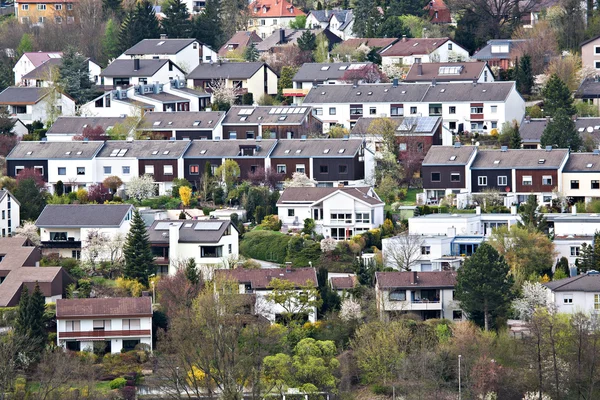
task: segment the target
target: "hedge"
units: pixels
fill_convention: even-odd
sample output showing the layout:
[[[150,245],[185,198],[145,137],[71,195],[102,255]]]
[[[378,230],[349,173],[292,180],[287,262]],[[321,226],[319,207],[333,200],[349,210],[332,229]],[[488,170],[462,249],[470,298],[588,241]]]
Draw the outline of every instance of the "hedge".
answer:
[[[260,260],[269,261],[279,263],[284,263],[286,259],[287,248],[290,236],[284,234],[279,232],[260,230],[258,231],[252,231],[245,234],[243,239],[240,243],[240,252],[243,256]]]

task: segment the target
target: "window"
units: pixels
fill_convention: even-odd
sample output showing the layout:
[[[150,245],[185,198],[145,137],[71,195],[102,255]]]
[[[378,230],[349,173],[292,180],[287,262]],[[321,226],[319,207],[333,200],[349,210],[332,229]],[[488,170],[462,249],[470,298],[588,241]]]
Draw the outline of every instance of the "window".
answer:
[[[362,105],[350,105],[350,115],[352,119],[353,115],[355,117],[362,116],[363,114],[363,109]]]
[[[440,104],[430,104],[429,107],[429,115],[432,116],[438,116],[442,115],[442,105]]]
[[[74,23],[74,17],[72,16],[67,16],[67,24],[71,24]],[[106,107],[110,107],[110,96],[107,98]],[[71,7],[72,9],[72,4]],[[68,8],[69,10],[69,7]]]
[[[37,6],[37,10],[46,10],[46,4],[38,4]]]
[[[320,173],[328,173],[328,166],[326,165],[320,165],[320,169],[319,167]]]
[[[570,185],[571,189],[579,189],[579,181],[577,180],[571,180]]]
[[[50,232],[49,235],[51,241],[66,241],[67,239],[67,232]]]
[[[29,24],[29,17],[21,17],[21,23],[24,24]]]
[[[498,122],[495,121],[491,122],[491,127],[492,129],[496,129],[497,127],[497,123]]]
[[[461,177],[459,172],[452,172],[451,175],[451,182],[459,182],[461,181]]]
[[[600,69],[600,61],[595,61],[595,69]]]
[[[463,315],[462,310],[454,310],[452,311],[453,315],[453,320],[461,320],[463,319]]]
[[[441,173],[439,172],[432,172],[431,175],[431,181],[434,182],[440,182],[441,180]]]
[[[402,116],[404,115],[403,106],[402,104],[392,104],[390,110],[390,115],[393,116]]]
[[[296,164],[296,172],[305,173],[305,165],[303,164]]]
[[[277,167],[277,173],[284,174],[286,173],[286,165],[284,164],[278,164]]]
[[[594,46],[594,53],[596,54],[600,54],[600,46]]]
[[[62,18],[60,17],[55,17],[55,23],[58,24],[62,24]]]
[[[105,166],[103,167],[104,171],[104,174],[111,174],[111,170],[112,170],[111,166]]]
[[[55,9],[56,10],[62,10],[62,4],[56,4],[54,5]]]
[[[79,250],[72,250],[72,256],[71,258],[78,260],[82,259],[81,258],[81,251]]]
[[[201,246],[201,257],[204,258],[211,258],[222,257],[222,247],[224,246]]]
[[[329,110],[329,115],[336,115],[336,108],[334,107],[330,107]]]
[[[448,50],[451,51],[452,51],[453,47],[452,43],[449,43],[448,46]],[[436,18],[437,16],[437,11],[436,13]]]
[[[315,115],[323,115],[323,109],[321,108],[316,108],[315,111]]]
[[[456,122],[454,121],[450,121],[448,124],[448,128],[451,130],[455,130],[456,128]]]
[[[34,172],[40,175],[43,175],[44,173],[44,167],[42,166],[34,166]]]
[[[29,5],[27,4],[22,4],[21,9],[25,11],[29,10]]]
[[[571,246],[570,248],[570,252],[571,256],[579,256],[580,254],[580,247],[578,246]]]
[[[277,19],[273,19],[272,24],[273,25],[277,25]]]
[[[85,167],[77,167],[77,175],[85,175]]]
[[[491,113],[497,113],[497,106],[493,105],[492,107],[491,105]]]
[[[370,214],[367,212],[357,212],[359,213],[355,213],[356,224],[357,223],[370,223]]]
[[[338,166],[338,172],[341,174],[346,174],[348,173],[348,169],[347,165],[343,164]]]
[[[38,17],[38,23],[43,24],[45,21],[45,17]]]
[[[148,174],[153,175],[154,173],[154,166],[152,165],[146,165],[145,168],[145,174]]]
[[[122,173],[125,174],[130,174],[130,167],[128,166],[122,166]]]
[[[389,295],[389,300],[392,301],[406,301],[406,291],[404,290],[393,290],[395,291],[391,291]]]
[[[173,175],[173,166],[171,165],[164,165],[163,167],[163,171],[164,175]]]
[[[410,108],[410,114],[417,114],[417,107],[415,106],[411,107]]]
[[[122,330],[139,330],[140,328],[140,319],[123,319],[122,324]]]
[[[592,180],[591,183],[591,189],[600,189],[600,181],[596,180]]]
[[[498,176],[497,180],[498,186],[507,186],[507,176]]]
[[[522,179],[522,185],[527,186],[531,186],[532,184],[532,176],[523,176]]]
[[[567,304],[569,305],[573,303],[573,295],[571,294],[565,294],[563,298],[563,304]]]
[[[376,107],[370,107],[369,110],[369,115],[376,115]]]
[[[288,216],[290,217],[294,217],[295,215],[295,209],[288,209]]]
[[[93,330],[96,331],[110,330],[111,328],[111,320],[93,320]]]
[[[73,5],[74,4],[71,3],[67,4],[67,10],[73,10]]]
[[[487,176],[479,176],[478,179],[478,185],[481,186],[487,186]]]
[[[406,151],[407,149],[407,143],[400,143],[399,146],[399,151]]]
[[[594,294],[594,310],[600,310],[600,294]]]
[[[66,332],[75,332],[80,331],[80,321],[66,321]]]
[[[131,339],[127,340],[123,340],[123,345],[122,350],[126,352],[135,350],[136,346],[140,344],[140,340],[136,339]]]
[[[2,220],[5,220],[6,218],[6,211],[4,210],[2,210]]]
[[[430,255],[431,253],[431,251],[430,246],[421,246],[421,254],[424,255]]]
[[[330,216],[330,222],[333,223],[345,223],[349,224],[352,223],[352,214],[348,213],[331,213]]]
[[[450,106],[449,109],[449,114],[456,114],[456,107],[454,106]]]
[[[542,185],[552,185],[552,176],[543,176],[542,179]]]
[[[15,176],[18,176],[21,171],[25,169],[24,168],[23,166],[19,166],[15,167]]]
[[[189,168],[189,173],[192,175],[199,175],[199,165],[190,165]]]

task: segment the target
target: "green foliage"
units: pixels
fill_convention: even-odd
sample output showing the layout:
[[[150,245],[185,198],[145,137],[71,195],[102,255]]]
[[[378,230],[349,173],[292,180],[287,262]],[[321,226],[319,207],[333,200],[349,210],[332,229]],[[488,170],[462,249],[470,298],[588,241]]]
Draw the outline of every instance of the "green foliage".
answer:
[[[199,270],[196,265],[195,259],[193,258],[189,258],[186,263],[185,266],[185,274],[187,279],[191,284],[196,285],[200,283],[201,278],[201,274]]]
[[[164,32],[169,39],[182,38],[189,38],[192,31],[192,25],[186,3],[182,2],[182,0],[168,0],[167,5],[163,9],[165,16],[160,23]]]
[[[576,112],[576,114],[580,117],[599,117],[600,115],[598,109],[598,107],[591,102],[585,103],[587,102],[580,101],[575,104]]]
[[[251,93],[244,93],[242,96],[242,104],[245,105],[251,105],[254,103],[253,94]]]
[[[158,38],[160,34],[159,22],[156,17],[152,4],[147,0],[143,0],[136,3],[135,7],[127,14],[121,25],[119,33],[119,42],[121,46],[121,51],[131,47],[144,39],[151,39]]]
[[[257,61],[259,59],[260,55],[258,51],[254,42],[251,42],[244,50],[244,58],[246,61],[253,62]]]
[[[17,59],[21,57],[24,53],[33,51],[33,37],[30,33],[25,33],[21,38],[16,50],[16,57]]]
[[[519,226],[523,226],[529,229],[536,230],[540,232],[545,232],[547,228],[547,221],[542,213],[538,212],[538,208],[537,197],[533,194],[527,197],[527,201],[519,206],[519,214],[521,218],[518,222]]]
[[[313,218],[306,218],[305,220],[304,218],[302,233],[304,234],[311,235],[311,236],[315,233],[316,223]]]
[[[293,88],[293,78],[297,71],[297,68],[292,66],[282,66],[280,73],[280,77],[278,81],[278,91],[281,96],[283,89],[289,88]]]
[[[394,15],[385,19],[379,28],[379,36],[389,38],[401,38],[405,35],[408,37],[412,37],[410,30],[405,26],[399,16]]]
[[[328,62],[329,54],[329,43],[326,36],[322,33],[318,33],[316,41],[316,47],[313,53],[313,58],[315,62],[319,63],[323,63]]]
[[[379,29],[379,26],[382,20],[382,16],[376,6],[375,8],[372,0],[356,0],[353,12],[354,14],[354,21],[353,32],[356,36],[365,38],[376,37]]]
[[[575,124],[571,117],[563,109],[559,109],[555,113],[553,118],[547,125],[540,139],[540,143],[543,147],[548,146],[564,149],[569,149],[572,151],[578,151],[582,144],[582,138],[577,131]]]
[[[148,284],[148,278],[155,270],[155,266],[153,262],[153,257],[150,245],[149,238],[144,221],[136,209],[132,220],[130,230],[127,235],[123,249],[123,253],[125,261],[125,265],[123,271],[123,275],[127,278],[136,279],[146,287]]]
[[[542,118],[544,117],[543,113],[541,109],[538,105],[533,105],[535,106],[526,107],[526,115],[530,116],[532,118]]]
[[[286,261],[292,262],[292,265],[302,267],[310,266],[310,263],[317,263],[321,255],[320,243],[310,239],[305,239],[300,236],[294,236],[289,239],[287,250],[287,254]]]
[[[111,390],[119,389],[125,387],[127,381],[125,378],[121,377],[111,380],[109,385]]]
[[[315,50],[317,45],[316,40],[316,35],[309,30],[305,30],[302,34],[297,40],[297,44],[299,49],[303,51],[311,52]]]
[[[220,0],[207,0],[205,7],[204,12],[194,17],[193,24],[194,37],[215,49],[219,49],[226,39],[222,29],[220,14]]]
[[[528,55],[523,55],[519,61],[518,68],[516,75],[516,81],[517,89],[521,94],[530,95],[534,82],[533,73],[531,63],[531,57]]]
[[[276,215],[266,215],[263,219],[260,225],[261,228],[265,230],[277,231],[281,231],[282,221],[280,221]]]
[[[304,15],[300,15],[295,17],[295,19],[291,21],[289,25],[290,29],[305,29],[307,17]]]
[[[319,318],[321,318],[330,312],[339,311],[341,303],[340,297],[336,291],[332,290],[328,280],[328,270],[322,267],[318,269],[317,276],[319,295],[322,301],[321,307],[319,307],[318,312]]]
[[[243,256],[260,260],[270,261],[282,264],[285,262],[287,254],[287,246],[290,239],[290,236],[278,232],[270,231],[250,231],[245,234],[243,239],[240,243],[240,252]]]
[[[29,178],[21,180],[17,184],[17,186],[13,194],[20,203],[20,216],[21,220],[29,220],[36,221],[46,204],[46,192],[42,191],[38,188],[34,179]]]
[[[30,356],[37,358],[44,347],[47,336],[45,329],[45,298],[40,289],[37,283],[31,296],[25,284],[22,289],[17,318],[15,325],[15,333],[22,337],[26,337],[29,342],[32,343],[32,353]]]
[[[93,87],[93,83],[90,79],[89,74],[88,59],[82,55],[73,47],[69,47],[63,52],[62,61],[59,67],[60,84],[69,95],[74,98],[76,104],[84,104],[96,97],[98,94],[97,90]]]
[[[172,196],[178,198],[180,197],[179,190],[180,187],[187,187],[191,188],[192,186],[190,182],[187,179],[183,178],[173,178]]]
[[[544,96],[544,112],[545,116],[550,116],[556,118],[559,112],[563,112],[569,119],[576,111],[573,104],[573,99],[570,91],[567,85],[555,74],[553,74],[542,91],[542,95]]]

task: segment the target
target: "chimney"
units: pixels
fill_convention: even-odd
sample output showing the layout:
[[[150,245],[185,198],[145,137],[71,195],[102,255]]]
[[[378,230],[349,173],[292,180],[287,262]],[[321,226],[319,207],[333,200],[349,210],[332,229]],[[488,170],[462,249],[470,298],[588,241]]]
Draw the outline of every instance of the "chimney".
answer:
[[[422,65],[423,64],[419,63],[417,65],[417,72],[418,76],[422,76],[423,74],[423,70]]]
[[[176,271],[178,259],[179,259],[179,249],[178,245],[179,241],[179,231],[180,225],[172,222],[169,226],[169,253],[170,267],[173,268],[172,271]]]
[[[138,71],[140,68],[140,59],[138,58],[134,58],[134,71]]]
[[[453,225],[452,227],[447,228],[447,237],[448,237],[452,238],[456,236],[456,229]]]
[[[292,271],[292,262],[286,262],[285,265],[285,272],[287,273],[291,273]]]
[[[279,30],[279,44],[285,44],[285,29],[281,28]]]
[[[437,83],[436,78],[433,78],[431,84],[432,87],[435,87]]]
[[[393,87],[398,87],[398,78],[393,78]]]
[[[481,206],[476,206],[476,215],[481,215]]]
[[[406,42],[407,41],[407,37],[408,36],[404,35],[402,37],[402,42]]]
[[[169,37],[165,34],[160,34],[160,38],[161,40],[165,40]]]
[[[416,285],[418,280],[417,271],[409,271],[410,277],[410,284],[412,285]]]
[[[577,209],[575,205],[574,204],[571,208],[571,211],[572,215],[577,215]]]

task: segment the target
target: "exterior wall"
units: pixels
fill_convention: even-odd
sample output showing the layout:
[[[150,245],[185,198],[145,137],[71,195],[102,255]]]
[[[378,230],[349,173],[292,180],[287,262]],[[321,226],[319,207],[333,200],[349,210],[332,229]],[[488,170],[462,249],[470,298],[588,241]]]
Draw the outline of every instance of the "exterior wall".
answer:
[[[248,179],[249,175],[252,171],[252,167],[261,168],[265,169],[267,167],[266,162],[266,158],[250,157],[238,157],[234,159],[238,164],[240,168],[240,179]]]
[[[271,166],[276,172],[279,165],[283,165],[286,167],[286,171],[284,179],[288,179],[291,178],[294,172],[297,172],[299,166],[302,165],[304,166],[304,172],[308,177],[312,177],[311,163],[309,158],[271,158]]]
[[[183,172],[184,178],[188,180],[193,185],[198,187],[204,173],[205,166],[207,161],[212,165],[216,167],[220,166],[223,161],[221,158],[184,158]],[[199,174],[190,174],[190,165],[197,165],[199,169]]]
[[[551,292],[551,297],[559,313],[571,313],[582,312],[587,314],[591,313],[593,314],[597,312],[594,306],[594,294],[600,294],[600,290],[597,292],[584,292],[580,291],[572,292]],[[566,305],[564,298],[572,295],[572,303]]]
[[[421,264],[431,264],[431,260],[440,258],[452,254],[451,245],[453,238],[445,236],[441,237],[437,236],[431,237],[429,235],[423,238],[422,246],[428,246],[430,250],[430,254],[421,254],[420,258],[416,265],[411,268],[411,271],[422,271]],[[394,250],[398,246],[402,245],[397,243],[398,241],[397,237],[388,238],[382,239],[382,252],[384,265],[389,268],[397,269],[398,265],[388,256],[389,252]]]
[[[557,170],[516,170],[515,185],[516,192],[521,193],[551,193],[554,189],[558,187],[558,174]],[[542,185],[542,176],[552,176],[552,185]],[[532,185],[523,185],[523,176],[532,176]]]
[[[600,197],[600,189],[592,189],[591,182],[594,181],[600,181],[600,172],[563,172],[561,175],[563,192],[566,197],[585,197],[585,201],[587,202]],[[579,181],[579,189],[571,189],[571,180],[575,180]]]
[[[0,203],[0,235],[3,237],[13,234],[12,233],[16,227],[20,226],[20,206],[18,202],[10,195],[6,195]]]
[[[557,253],[555,257],[557,262],[563,257],[567,258],[570,266],[574,266],[578,256],[573,254],[571,250],[572,247],[579,248],[581,251],[581,246],[585,243],[588,245],[593,245],[593,239],[579,238],[575,237],[573,238],[560,239],[556,238],[553,240],[554,248]],[[576,230],[571,230],[571,236],[574,233],[580,233]],[[600,287],[599,290],[600,293]]]
[[[161,67],[154,75],[150,76],[141,77],[135,76],[130,76],[124,75],[120,78],[130,78],[130,85],[137,85],[140,83],[140,79],[146,79],[148,85],[154,82],[158,82],[163,84],[167,84],[176,77],[185,78],[185,72],[181,70],[175,65],[167,63]],[[113,82],[114,77],[103,77],[104,85],[116,87]],[[169,66],[173,66],[171,70],[169,70]]]
[[[26,113],[16,113],[12,105],[8,105],[8,112],[21,120],[25,124],[30,124],[35,121],[39,121],[46,123],[48,119],[47,109],[48,107],[48,103],[44,98],[37,103],[32,105],[26,105]],[[75,105],[74,101],[62,94],[60,100],[57,101],[55,105],[62,107],[62,111],[60,115],[65,116],[71,116],[75,115]]]
[[[172,182],[174,178],[180,177],[180,171],[179,171],[177,159],[138,159],[139,167],[139,176],[146,174],[145,166],[153,166],[154,170],[153,177],[156,182]],[[172,166],[173,170],[173,174],[164,174],[164,166]]]
[[[48,182],[48,160],[13,160],[9,159],[7,162],[7,175],[11,177],[16,178],[16,168],[21,167],[25,169],[29,168],[32,169],[36,167],[42,167],[43,169],[42,176],[45,182]]]
[[[557,236],[565,236],[577,234],[578,235],[594,236],[595,233],[598,229],[598,225],[599,221],[597,216],[592,216],[588,214],[583,218],[580,217],[576,219],[564,221],[555,221],[554,226],[554,234]]]
[[[79,160],[75,159],[50,159],[48,162],[48,184],[52,186],[56,184],[59,180],[66,184],[72,183],[81,186],[87,186],[98,182],[97,174],[98,172],[95,167],[96,163],[94,159],[83,159]],[[66,168],[66,175],[58,175],[58,168]],[[85,173],[81,175],[76,174],[79,167],[85,168]],[[51,187],[49,191],[53,192],[53,187]]]
[[[376,290],[377,296],[378,308],[382,314],[392,311],[409,312],[436,311],[440,311],[441,318],[453,320],[453,310],[460,310],[460,306],[453,298],[453,292],[454,288],[436,288],[418,287],[413,290],[406,289],[406,301],[395,301],[389,299],[390,290],[382,290],[377,287]],[[418,293],[422,290],[428,290],[426,289],[439,290],[439,302],[416,302],[412,301],[412,292]]]
[[[98,157],[95,160],[95,166],[97,182],[101,182],[106,178],[110,176],[117,176],[126,184],[134,177],[140,177],[138,160],[134,158]],[[104,166],[111,167],[111,172],[107,174],[104,171]],[[123,167],[129,167],[129,174],[123,173]]]
[[[508,189],[514,190],[513,175],[513,171],[509,169],[499,169],[479,170],[475,169],[471,171],[471,187],[473,193],[477,193],[487,191],[491,189],[499,191],[500,193],[504,193]],[[508,184],[504,186],[498,186],[498,177],[505,176]],[[487,185],[483,186],[479,186],[479,178],[484,176],[487,177]]]
[[[423,181],[423,188],[428,189],[467,189],[467,178],[464,165],[459,166],[422,166],[421,170],[421,174]],[[460,174],[460,181],[456,182],[451,182],[451,174],[457,172]],[[439,172],[440,174],[440,181],[436,182],[432,181],[432,173]]]
[[[359,161],[359,156],[357,155],[353,158],[312,158],[311,178],[319,182],[346,181],[360,180],[365,178],[364,167],[364,161]],[[339,169],[341,165],[347,165],[347,173],[340,173]],[[321,167],[327,167],[327,172],[321,172]]]
[[[301,227],[303,226],[303,223],[306,218],[314,218],[310,205],[290,204],[291,205],[279,206],[277,207],[278,213],[278,219],[287,225]],[[293,216],[289,216],[289,210],[293,210]],[[315,223],[316,221],[322,222],[322,220],[315,219]]]
[[[22,77],[36,68],[29,59],[26,55],[23,55],[17,62],[13,68],[15,79],[15,85],[17,85],[22,81]],[[16,3],[17,7],[20,3]]]
[[[23,2],[15,2],[15,11],[18,22],[24,24],[34,25],[46,23],[59,23],[55,18],[62,18],[62,24],[70,24],[75,23],[76,11],[75,13],[74,8],[78,6],[78,2],[50,2],[45,4],[45,10],[40,10],[37,3],[29,3],[25,1]],[[23,6],[28,6],[27,10],[23,9]],[[61,9],[57,10],[57,6],[61,7]],[[43,22],[40,18],[44,18]],[[72,9],[68,10],[70,6]]]
[[[201,269],[203,276],[207,279],[212,279],[215,269],[230,268],[229,262],[233,259],[237,259],[239,255],[239,244],[238,233],[232,226],[230,235],[225,235],[220,239],[218,243],[203,243],[199,242],[193,243],[178,243],[177,248],[169,247],[169,258],[170,262],[169,275],[175,275],[180,262],[192,258],[196,261],[196,265]],[[222,246],[222,257],[201,257],[200,246]],[[231,246],[231,252],[229,249]]]
[[[600,70],[600,37],[581,47],[582,67],[591,69],[596,70]],[[599,62],[599,67],[596,66],[596,62]]]
[[[273,17],[261,18],[259,11],[254,18],[250,19],[249,24],[248,31],[255,31],[260,38],[264,39],[272,34],[276,31],[281,28],[289,28],[290,22],[294,20],[296,17],[291,18],[287,17]],[[264,25],[260,22],[264,20]]]
[[[133,104],[116,100],[113,97],[110,102],[110,107],[96,107],[95,103],[95,99],[81,106],[80,111],[81,116],[88,117],[92,117],[96,116],[101,117],[117,117],[123,115],[132,116],[139,115],[139,109]],[[112,96],[110,93],[106,96]],[[103,103],[106,104],[106,98]]]
[[[260,135],[260,129],[258,125],[226,125],[222,126],[222,130],[223,134],[222,139],[231,139],[230,133],[235,132],[237,139],[248,139],[248,133],[251,132],[255,139],[257,137]]]

